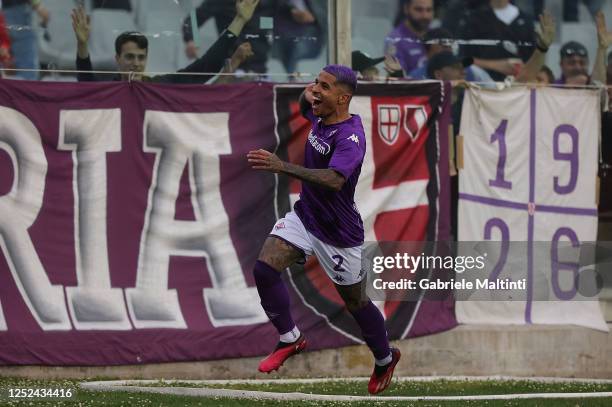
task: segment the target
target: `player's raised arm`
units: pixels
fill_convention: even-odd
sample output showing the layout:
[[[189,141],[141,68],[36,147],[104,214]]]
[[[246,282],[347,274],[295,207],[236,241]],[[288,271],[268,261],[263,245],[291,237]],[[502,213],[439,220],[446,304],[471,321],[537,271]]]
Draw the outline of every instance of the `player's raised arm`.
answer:
[[[279,157],[272,153],[262,149],[250,151],[246,156],[253,169],[267,171],[275,173],[282,173],[336,192],[340,191],[346,180],[340,173],[332,169],[312,169],[282,161]]]
[[[305,89],[300,96],[299,101],[300,110],[303,116],[305,116],[307,111],[311,109],[314,98],[313,96],[312,89],[316,84],[312,83],[307,85]]]

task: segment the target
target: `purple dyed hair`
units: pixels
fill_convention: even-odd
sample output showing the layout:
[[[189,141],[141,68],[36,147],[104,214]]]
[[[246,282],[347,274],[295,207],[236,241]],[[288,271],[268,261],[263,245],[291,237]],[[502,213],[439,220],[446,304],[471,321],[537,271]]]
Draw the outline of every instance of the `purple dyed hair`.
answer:
[[[336,78],[336,82],[340,84],[347,85],[353,94],[355,92],[357,85],[357,77],[354,71],[350,67],[336,64],[331,64],[333,65],[326,65],[322,70],[332,75]]]

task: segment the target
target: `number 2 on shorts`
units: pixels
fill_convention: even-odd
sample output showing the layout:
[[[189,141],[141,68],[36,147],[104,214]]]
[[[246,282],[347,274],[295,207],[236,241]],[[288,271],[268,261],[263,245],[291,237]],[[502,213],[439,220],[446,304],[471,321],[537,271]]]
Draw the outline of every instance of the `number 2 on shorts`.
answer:
[[[347,271],[341,267],[344,260],[344,258],[340,255],[333,255],[332,258],[333,259],[337,261],[337,263],[334,267],[333,270],[335,271],[342,272]]]

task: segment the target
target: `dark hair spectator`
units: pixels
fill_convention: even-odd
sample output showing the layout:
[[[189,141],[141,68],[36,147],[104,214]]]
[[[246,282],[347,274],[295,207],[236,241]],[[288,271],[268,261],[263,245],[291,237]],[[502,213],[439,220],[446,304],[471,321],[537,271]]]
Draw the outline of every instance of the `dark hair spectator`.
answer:
[[[148,52],[148,40],[145,35],[139,32],[135,31],[129,31],[121,34],[116,38],[115,43],[115,47],[116,55],[121,54],[122,49],[124,45],[129,42],[135,43],[139,49],[142,49]]]
[[[393,55],[398,59],[402,68],[406,72],[410,72],[414,69],[423,65],[426,59],[426,50],[421,40],[427,31],[433,19],[433,0],[400,0],[400,9],[396,18],[396,23],[394,29],[389,33],[385,39],[385,55]]]

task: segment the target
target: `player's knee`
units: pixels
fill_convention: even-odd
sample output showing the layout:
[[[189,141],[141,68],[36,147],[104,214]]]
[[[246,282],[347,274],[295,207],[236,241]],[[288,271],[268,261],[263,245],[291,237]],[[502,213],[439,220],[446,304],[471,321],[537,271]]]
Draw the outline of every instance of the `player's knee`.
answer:
[[[263,246],[258,257],[258,260],[265,263],[277,271],[281,272],[294,263],[299,258],[300,254],[297,250],[283,242],[282,240],[272,237],[268,237]]]

